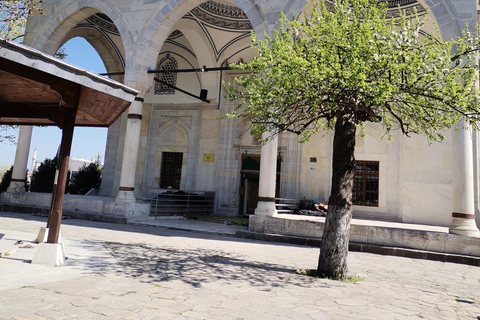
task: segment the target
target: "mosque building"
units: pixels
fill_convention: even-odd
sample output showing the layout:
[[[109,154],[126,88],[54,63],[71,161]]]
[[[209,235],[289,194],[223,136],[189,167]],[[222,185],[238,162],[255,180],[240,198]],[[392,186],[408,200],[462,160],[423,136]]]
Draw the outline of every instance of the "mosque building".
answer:
[[[154,197],[171,190],[213,195],[213,213],[230,216],[254,214],[256,208],[268,215],[270,199],[279,198],[310,200],[315,203],[327,203],[330,192],[333,133],[321,132],[302,145],[294,134],[283,133],[273,142],[262,147],[258,137],[250,135],[248,123],[239,119],[221,119],[236,108],[236,104],[224,98],[223,82],[232,82],[239,72],[228,68],[229,64],[250,61],[255,55],[255,49],[251,47],[251,33],[272,35],[278,24],[280,13],[300,12],[306,5],[306,0],[169,0],[157,1],[147,0],[113,1],[93,0],[48,0],[42,4],[45,14],[31,17],[28,21],[25,44],[52,56],[64,43],[75,37],[83,37],[94,47],[102,59],[110,77],[141,92],[128,110],[109,128],[100,195],[119,203],[130,203]],[[405,137],[399,132],[393,132],[393,141],[382,137],[383,132],[380,124],[366,123],[365,135],[357,137],[355,156],[357,160],[354,194],[354,217],[412,223],[451,226],[454,220],[472,223],[478,208],[478,135],[465,130],[445,132],[446,141],[430,145],[424,136]],[[477,2],[469,0],[389,0],[389,15],[398,15],[398,5],[409,13],[415,8],[420,14],[428,15],[430,21],[422,32],[433,33],[436,23],[443,39],[459,36],[466,23],[473,28],[477,25]],[[20,136],[26,144],[32,128],[22,127]],[[274,191],[262,192],[262,178],[270,181]],[[262,176],[262,161],[272,169]]]

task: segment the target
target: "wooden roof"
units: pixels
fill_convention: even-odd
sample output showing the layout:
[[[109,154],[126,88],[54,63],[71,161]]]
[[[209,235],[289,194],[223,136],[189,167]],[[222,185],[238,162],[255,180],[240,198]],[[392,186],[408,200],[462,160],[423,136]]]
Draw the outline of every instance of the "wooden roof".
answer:
[[[63,115],[67,108],[78,108],[76,113],[75,126],[85,126],[108,127],[127,109],[138,93],[136,90],[114,81],[85,70],[28,47],[0,39],[0,124],[27,125],[56,125],[62,129],[64,119]]]

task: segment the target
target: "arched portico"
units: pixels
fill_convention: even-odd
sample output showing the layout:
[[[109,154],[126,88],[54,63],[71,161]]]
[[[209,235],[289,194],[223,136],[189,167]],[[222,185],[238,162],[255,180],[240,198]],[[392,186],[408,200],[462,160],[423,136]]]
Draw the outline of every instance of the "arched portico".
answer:
[[[238,161],[241,157],[241,153],[253,150],[258,153],[257,147],[238,141],[234,136],[238,129],[234,124],[225,122],[220,125],[214,118],[225,114],[227,108],[230,112],[234,106],[222,102],[220,80],[233,79],[233,72],[213,73],[197,73],[191,82],[181,80],[177,86],[192,90],[207,89],[209,104],[193,98],[186,99],[180,94],[174,96],[154,95],[154,74],[147,74],[148,70],[156,67],[170,35],[178,28],[190,45],[189,49],[194,53],[195,59],[189,62],[189,67],[220,67],[227,60],[231,63],[242,59],[246,61],[254,55],[249,53],[248,37],[243,38],[246,43],[221,41],[212,44],[212,38],[218,37],[216,26],[199,23],[194,13],[206,1],[198,0],[181,1],[176,0],[148,3],[138,0],[133,0],[128,3],[117,1],[84,0],[80,1],[66,0],[59,6],[44,2],[46,15],[30,18],[27,30],[26,43],[42,51],[53,54],[62,43],[75,36],[81,36],[87,39],[100,54],[109,72],[125,71],[125,75],[118,79],[140,91],[140,97],[109,133],[109,162],[114,166],[109,174],[112,178],[109,195],[114,197],[121,186],[128,189],[132,200],[134,191],[145,186],[142,176],[149,176],[146,160],[151,156],[158,161],[159,155],[148,155],[153,150],[158,150],[158,145],[149,144],[150,135],[157,130],[152,123],[165,123],[153,117],[166,115],[171,117],[175,116],[186,123],[193,117],[198,121],[198,144],[193,151],[197,153],[194,164],[200,173],[192,185],[199,185],[213,175],[217,175],[216,182],[205,183],[206,188],[214,188],[216,183],[223,186],[237,185],[227,190],[217,207],[233,208],[238,194]],[[402,8],[410,10],[415,7],[422,10],[429,4],[431,21],[437,23],[443,38],[448,39],[459,35],[465,23],[476,25],[476,5],[473,0],[448,1],[448,0],[402,1]],[[275,2],[264,0],[256,1],[216,0],[222,5],[234,7],[242,11],[260,39],[265,31],[269,35],[278,26],[277,21],[281,12],[289,14],[293,11],[297,13],[304,9],[306,0],[291,1],[283,0]],[[303,178],[297,173],[303,170],[316,167],[320,177],[328,176],[328,169],[324,169],[322,164],[328,156],[316,151],[304,151],[308,148],[293,148],[294,141],[287,145],[280,139],[279,144],[285,159],[293,159],[294,164],[282,168],[291,168],[288,175],[292,190],[297,190],[299,195],[306,186],[300,182]],[[83,21],[97,13],[105,14],[118,30],[120,54],[96,31],[77,28]],[[128,174],[128,186],[121,183],[120,167],[131,168]],[[398,181],[392,188],[392,193],[403,186],[400,170]],[[313,190],[309,194],[322,194],[328,191],[328,186]],[[434,29],[430,23],[425,33]],[[398,143],[395,148],[402,149],[402,143]],[[211,163],[202,159],[211,159],[215,159]],[[290,196],[295,197],[296,193],[292,191]],[[309,162],[318,158],[318,162]]]
[[[47,24],[44,16],[37,16],[29,21],[29,25],[25,37],[25,43],[39,50],[53,55],[63,44],[72,38],[77,36],[82,37],[89,41],[99,54],[104,62],[107,70],[112,71],[122,70],[124,65],[122,56],[125,55],[121,41],[117,41],[120,52],[115,53],[114,46],[110,45],[107,40],[105,35],[102,35],[96,28],[77,28],[82,21],[86,21],[90,18],[101,12],[102,8],[112,13],[112,6],[100,4],[97,8],[89,7],[81,7],[87,3],[83,3],[79,2],[72,5],[67,4],[64,9],[56,12],[54,21],[59,21],[58,24],[51,24],[52,19],[49,19]],[[28,154],[32,131],[32,127],[21,127],[19,137],[19,142],[15,159],[15,169],[13,173],[14,179],[14,185],[11,186],[10,190],[24,190],[20,180],[25,178],[16,178],[24,175],[28,161]],[[108,21],[118,33],[118,30],[111,20],[105,15]],[[40,26],[35,30],[39,33],[29,32],[36,24]],[[113,37],[121,35],[114,33]],[[119,76],[115,79],[121,80]],[[61,19],[66,16],[65,20]]]
[[[149,191],[165,184],[159,176],[162,159],[167,152],[183,153],[182,173],[181,188],[187,190],[215,191],[215,181],[218,152],[221,122],[214,119],[224,114],[218,101],[220,85],[222,80],[222,72],[197,72],[195,73],[179,73],[175,76],[178,87],[197,95],[200,89],[208,90],[207,102],[185,96],[181,93],[160,95],[150,90],[145,97],[146,114],[150,117],[149,122],[142,125],[149,128],[142,139],[146,139],[146,148],[140,148],[139,157],[145,157],[143,171],[137,173],[137,178],[140,173],[143,178],[140,182],[142,196],[148,195]],[[253,27],[243,11],[231,2],[223,1],[218,2],[208,1],[189,11],[166,32],[169,36],[157,53],[152,68],[167,57],[176,58],[179,64],[178,69],[206,68],[226,66],[226,59],[231,63],[241,60],[249,61],[254,55],[244,50],[251,50],[250,33]],[[180,140],[176,140],[173,135],[156,135],[162,123],[179,122],[189,123],[191,128],[189,135],[191,142],[186,146],[182,145]],[[214,155],[212,162],[205,161],[203,156]]]

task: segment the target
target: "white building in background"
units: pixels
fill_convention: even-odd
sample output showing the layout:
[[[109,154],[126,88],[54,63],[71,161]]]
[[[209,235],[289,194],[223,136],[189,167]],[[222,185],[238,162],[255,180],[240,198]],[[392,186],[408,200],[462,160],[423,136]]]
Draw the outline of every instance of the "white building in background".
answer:
[[[84,165],[87,166],[92,163],[96,161],[92,159],[91,160],[80,158],[70,158],[69,160],[69,164],[68,169],[70,172],[72,176],[76,174]],[[37,147],[35,147],[31,165],[27,175],[28,182],[30,183],[33,174],[38,168],[41,163],[41,162],[37,161]]]
[[[127,111],[108,131],[101,195],[125,202],[146,198],[158,191],[172,189],[215,192],[215,209],[216,214],[233,215],[254,213],[259,197],[260,160],[270,158],[272,168],[277,163],[276,172],[268,174],[275,190],[260,195],[260,200],[267,203],[275,197],[312,199],[315,203],[327,202],[330,191],[332,135],[319,134],[306,144],[299,144],[292,134],[281,134],[277,146],[261,152],[257,137],[249,135],[248,124],[237,120],[215,120],[236,108],[234,104],[223,99],[222,81],[231,81],[237,74],[228,70],[201,72],[202,68],[221,68],[238,61],[250,61],[256,53],[250,46],[250,32],[271,34],[278,26],[279,13],[299,12],[306,5],[304,0],[247,1],[229,0],[101,1],[46,0],[43,4],[45,15],[30,17],[24,44],[53,55],[65,42],[74,37],[83,37],[97,50],[105,65],[112,78],[139,90],[141,94]],[[450,226],[453,212],[460,219],[471,221],[478,208],[478,140],[476,135],[463,135],[467,150],[454,151],[452,134],[446,131],[447,141],[429,146],[424,137],[405,138],[397,131],[392,142],[382,138],[382,127],[368,123],[365,137],[358,137],[356,150],[357,168],[354,195],[355,201],[354,216],[393,221]],[[466,23],[473,27],[477,25],[477,3],[472,0],[446,0],[426,1],[389,1],[392,15],[396,14],[397,5],[411,13],[413,8],[426,15],[425,7],[430,6],[428,14],[431,22],[423,32],[433,31],[433,22],[437,23],[444,39],[456,37]],[[471,167],[476,177],[453,168],[464,160],[460,167]],[[149,70],[170,70],[168,74]],[[455,203],[469,203],[467,209]],[[471,192],[458,191],[457,185]]]
[[[69,164],[68,169],[71,173],[72,176],[76,174],[83,166],[87,166],[96,161],[93,159],[87,160],[89,159],[77,158],[70,158],[69,160]]]

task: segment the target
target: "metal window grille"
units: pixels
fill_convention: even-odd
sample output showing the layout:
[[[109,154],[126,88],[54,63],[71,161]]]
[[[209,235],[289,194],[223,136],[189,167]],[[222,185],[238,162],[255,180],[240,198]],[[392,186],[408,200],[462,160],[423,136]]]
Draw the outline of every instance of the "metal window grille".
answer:
[[[373,206],[378,207],[379,176],[379,161],[356,161],[355,168],[354,184],[353,188],[352,199],[354,205]]]
[[[157,64],[157,70],[167,70],[165,71],[174,70],[178,70],[178,64],[176,60],[168,54]],[[156,76],[159,79],[173,86],[176,86],[177,78],[177,72],[167,72],[165,73],[157,73]],[[163,83],[155,81],[155,85],[154,92],[156,94],[175,94],[175,89]]]

